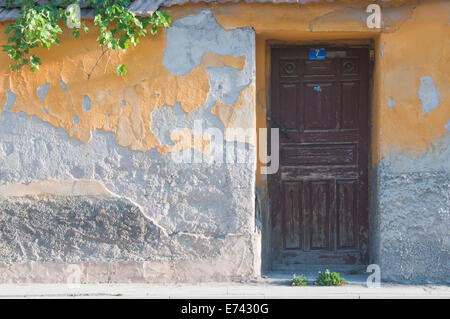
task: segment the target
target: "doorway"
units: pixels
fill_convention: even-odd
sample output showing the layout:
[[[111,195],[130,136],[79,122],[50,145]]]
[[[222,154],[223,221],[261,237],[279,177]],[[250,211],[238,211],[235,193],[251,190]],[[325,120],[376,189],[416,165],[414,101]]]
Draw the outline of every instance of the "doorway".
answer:
[[[271,264],[273,270],[290,270],[315,265],[366,265],[369,259],[368,190],[368,132],[369,48],[294,46],[271,47],[271,104],[267,126],[280,128],[280,167],[277,173],[269,176],[271,239]]]

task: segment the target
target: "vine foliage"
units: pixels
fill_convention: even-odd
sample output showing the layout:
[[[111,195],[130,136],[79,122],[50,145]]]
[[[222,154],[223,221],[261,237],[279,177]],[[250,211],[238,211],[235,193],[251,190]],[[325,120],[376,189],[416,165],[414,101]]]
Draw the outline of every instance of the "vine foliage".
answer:
[[[63,32],[61,27],[64,23],[71,28],[73,37],[77,39],[84,33],[90,32],[88,26],[80,20],[79,13],[80,0],[50,0],[40,3],[35,0],[6,0],[7,7],[20,5],[21,9],[16,21],[7,26],[5,32],[8,36],[8,42],[1,47],[13,61],[9,68],[14,71],[18,71],[26,65],[34,74],[39,68],[41,61],[37,55],[32,53],[35,48],[42,47],[48,49],[53,45],[60,45],[60,36]],[[83,4],[94,10],[94,25],[98,28],[99,34],[97,40],[102,48],[102,53],[98,60],[96,65],[108,50],[120,50],[125,51],[130,47],[138,45],[141,37],[146,36],[149,31],[153,35],[162,27],[169,27],[171,22],[170,16],[157,9],[150,17],[139,17],[127,9],[131,0],[86,0]],[[121,64],[116,67],[116,74],[123,75],[127,73],[126,65]]]

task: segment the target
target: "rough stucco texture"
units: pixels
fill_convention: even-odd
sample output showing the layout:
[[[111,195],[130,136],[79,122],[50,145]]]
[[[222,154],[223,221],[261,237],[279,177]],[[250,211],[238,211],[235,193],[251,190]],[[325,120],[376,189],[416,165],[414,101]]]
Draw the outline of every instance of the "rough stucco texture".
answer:
[[[450,268],[450,157],[450,136],[446,135],[431,145],[426,154],[416,158],[412,158],[400,153],[393,152],[379,164],[376,172],[378,193],[377,213],[373,221],[374,235],[372,239],[377,248],[372,257],[376,263],[380,264],[383,278],[389,280],[415,282],[450,283],[448,275]]]
[[[277,39],[291,43],[300,43],[373,40],[375,53],[371,106],[371,196],[370,223],[371,260],[381,265],[383,279],[418,282],[448,282],[449,272],[450,157],[449,150],[450,115],[449,98],[449,25],[450,1],[383,1],[383,26],[381,30],[367,29],[365,8],[368,2],[341,1],[304,5],[241,3],[188,5],[170,8],[176,21],[169,30],[143,40],[138,47],[126,53],[113,54],[102,59],[88,81],[87,74],[100,54],[93,31],[74,42],[66,29],[62,45],[38,52],[44,62],[37,75],[9,73],[9,59],[4,53],[0,58],[0,133],[0,219],[7,222],[0,233],[0,282],[66,281],[68,262],[80,265],[85,282],[226,280],[248,278],[258,273],[260,259],[255,221],[255,139],[226,138],[228,146],[236,141],[247,164],[212,163],[211,149],[218,141],[199,129],[198,120],[205,129],[248,128],[265,127],[270,75],[270,60],[265,41]],[[174,135],[179,131],[197,136],[201,141],[194,154],[208,159],[203,164],[177,164],[170,154],[189,154],[190,146],[183,145]],[[118,62],[127,64],[128,76],[118,78],[112,73]],[[264,186],[267,180],[260,178],[259,201],[268,202],[270,196]],[[113,243],[113,228],[124,235],[121,242]],[[262,208],[263,220],[270,221],[270,210]],[[255,81],[255,54],[259,69]],[[4,44],[7,38],[0,32],[0,38]],[[270,246],[263,244],[262,250],[270,251]],[[104,237],[99,237],[98,231],[104,229]],[[72,239],[77,243],[76,247],[69,246]],[[255,103],[255,89],[260,102]]]
[[[62,123],[58,129],[43,115],[26,114],[27,109],[19,92],[11,90],[7,94],[0,119],[0,282],[65,282],[65,267],[70,263],[82,267],[82,282],[119,282],[240,280],[258,275],[257,252],[254,248],[257,237],[254,225],[255,153],[253,142],[236,143],[240,155],[246,155],[245,163],[234,161],[229,163],[213,162],[206,153],[202,163],[178,163],[170,154],[154,148],[135,152],[128,142],[118,143],[118,131],[99,128],[92,131],[88,142],[75,136]],[[173,145],[170,135],[172,130],[182,129],[196,132],[195,121],[200,119],[204,129],[214,128],[224,133],[224,123],[210,111],[220,101],[231,106],[241,124],[254,130],[254,32],[250,27],[226,31],[217,24],[211,12],[207,10],[195,15],[176,20],[166,34],[167,44],[164,51],[163,67],[174,76],[187,76],[203,63],[209,88],[204,102],[186,111],[181,100],[159,104],[147,118],[143,118],[145,130],[155,135],[159,146]],[[119,99],[114,102],[124,108],[137,107],[139,115],[146,114],[146,104],[131,105]],[[46,100],[53,87],[45,84],[36,91],[40,100]],[[88,101],[89,106],[99,114],[110,106]],[[202,81],[191,81],[190,88],[194,93],[204,88]],[[61,91],[71,90],[70,84],[61,81]],[[194,157],[203,155],[194,150]],[[89,114],[77,119],[82,122]]]

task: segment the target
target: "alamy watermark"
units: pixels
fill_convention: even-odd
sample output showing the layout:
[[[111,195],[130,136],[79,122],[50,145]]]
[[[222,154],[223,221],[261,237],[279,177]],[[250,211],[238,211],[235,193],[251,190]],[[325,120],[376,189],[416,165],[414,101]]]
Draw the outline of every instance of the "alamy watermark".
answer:
[[[381,28],[381,23],[382,19],[381,8],[378,4],[369,4],[366,8],[366,12],[371,14],[367,17],[366,24],[369,29],[377,28],[377,29]],[[81,10],[78,4],[70,4],[66,9],[66,25],[70,28],[74,29],[75,28],[80,28],[81,24]]]
[[[264,175],[273,174],[277,173],[279,168],[279,128],[274,128],[270,129],[270,150],[268,150],[267,139],[269,130],[266,128],[261,128],[256,131],[254,128],[226,128],[222,130],[216,127],[203,128],[203,120],[195,120],[192,129],[184,128],[178,128],[172,131],[170,136],[175,145],[171,154],[172,160],[176,163],[215,163],[220,164],[225,163],[229,164],[236,163],[242,164],[247,163],[254,163],[258,160],[261,164],[260,173]],[[256,155],[256,141],[259,141],[258,153]]]
[[[66,23],[67,27],[73,29],[77,29],[81,27],[81,10],[78,4],[70,4],[66,9]]]
[[[76,264],[70,264],[65,267],[64,272],[67,273],[66,282],[66,284],[69,289],[73,289],[80,288],[81,286],[81,280],[83,273],[80,266]]]
[[[367,17],[366,23],[367,27],[371,29],[376,28],[378,29],[381,28],[381,22],[382,18],[381,11],[381,7],[377,4],[371,4],[367,6],[366,11],[366,12],[371,14]]]
[[[367,287],[370,288],[380,288],[381,286],[381,269],[379,265],[377,264],[369,264],[366,270],[366,273],[371,273],[368,277],[366,281]]]

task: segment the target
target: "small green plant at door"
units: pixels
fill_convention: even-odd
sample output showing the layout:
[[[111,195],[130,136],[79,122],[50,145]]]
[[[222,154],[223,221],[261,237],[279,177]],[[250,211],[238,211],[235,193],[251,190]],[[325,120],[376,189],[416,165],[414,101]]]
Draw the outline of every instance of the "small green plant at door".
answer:
[[[305,276],[301,274],[298,276],[297,277],[294,273],[291,283],[292,286],[306,286],[308,282]]]
[[[319,270],[319,274],[317,279],[314,283],[315,285],[322,286],[341,286],[345,284],[345,279],[341,277],[339,273],[335,272],[330,272],[327,268],[325,272],[320,272]]]

